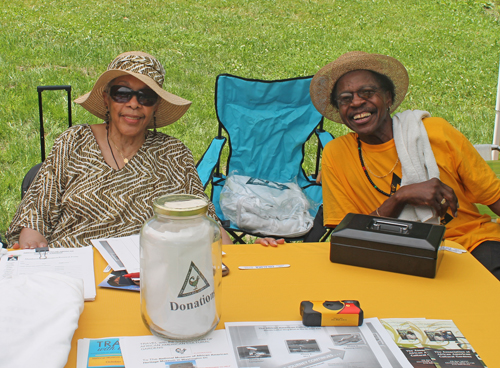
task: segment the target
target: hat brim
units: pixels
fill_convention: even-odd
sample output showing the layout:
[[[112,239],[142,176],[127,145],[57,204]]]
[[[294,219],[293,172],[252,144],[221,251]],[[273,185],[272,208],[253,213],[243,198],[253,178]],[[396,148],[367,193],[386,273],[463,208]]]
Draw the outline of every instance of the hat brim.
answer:
[[[310,89],[311,100],[318,111],[325,117],[337,123],[343,123],[338,110],[331,102],[331,94],[334,87],[338,80],[344,75],[349,72],[357,70],[368,70],[377,72],[386,76],[391,80],[395,88],[395,97],[390,109],[390,113],[394,112],[404,99],[408,89],[409,81],[408,74],[405,67],[397,60],[391,57],[385,55],[365,53],[367,52],[354,51],[344,54],[334,61],[321,68],[314,76],[311,82]]]
[[[111,80],[124,75],[131,75],[138,79],[147,85],[159,95],[160,101],[157,111],[155,115],[156,119],[156,127],[162,127],[171,124],[179,119],[183,116],[190,106],[192,102],[168,92],[162,88],[151,78],[142,74],[121,70],[113,69],[105,72],[99,77],[91,91],[75,99],[74,102],[79,104],[94,115],[103,120],[106,120],[106,109],[103,97],[103,91]],[[154,128],[153,121],[146,128]]]

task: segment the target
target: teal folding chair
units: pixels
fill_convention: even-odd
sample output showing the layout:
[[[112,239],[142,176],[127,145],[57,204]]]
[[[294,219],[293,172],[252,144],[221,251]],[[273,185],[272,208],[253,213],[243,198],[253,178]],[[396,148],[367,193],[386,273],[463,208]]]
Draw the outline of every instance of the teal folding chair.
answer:
[[[309,88],[312,76],[272,81],[249,79],[223,73],[216,78],[215,93],[215,106],[219,124],[218,133],[197,165],[198,172],[205,188],[211,183],[211,198],[218,216],[223,222],[225,229],[239,242],[244,243],[243,235],[273,236],[273,234],[263,234],[259,232],[250,232],[240,229],[233,223],[228,223],[219,205],[219,197],[227,175],[234,171],[242,175],[283,183],[295,180],[308,198],[317,203],[322,203],[322,195],[321,186],[316,183],[315,179],[318,174],[322,149],[334,136],[323,130],[323,116],[316,110],[310,99]],[[308,176],[302,167],[306,143],[314,133],[318,138],[318,145],[316,155],[316,167],[314,173]],[[228,137],[229,151],[225,173],[221,172],[220,156],[226,141],[223,130]],[[315,218],[320,207],[310,214]],[[292,238],[286,240],[297,240],[306,238]],[[318,218],[319,225],[324,229]],[[307,241],[317,241],[315,238]]]

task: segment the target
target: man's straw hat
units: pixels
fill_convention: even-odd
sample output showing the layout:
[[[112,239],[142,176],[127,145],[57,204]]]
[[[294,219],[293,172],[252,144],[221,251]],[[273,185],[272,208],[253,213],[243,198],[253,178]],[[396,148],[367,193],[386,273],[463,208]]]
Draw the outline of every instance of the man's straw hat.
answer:
[[[157,127],[167,126],[179,119],[187,110],[191,104],[191,102],[168,92],[162,88],[165,76],[165,71],[163,67],[157,59],[147,53],[135,51],[120,54],[110,63],[106,71],[99,77],[91,91],[79,97],[74,101],[102,120],[106,120],[106,108],[104,104],[103,91],[111,80],[124,75],[131,75],[143,82],[156,92],[160,98],[158,109],[155,114]],[[153,128],[153,121],[146,128]]]
[[[338,110],[331,102],[331,94],[334,87],[338,80],[346,73],[356,70],[368,70],[377,72],[386,76],[392,81],[395,87],[395,94],[393,103],[390,109],[390,113],[394,112],[404,99],[408,88],[409,81],[408,74],[404,66],[397,60],[386,55],[374,54],[358,51],[352,51],[344,54],[325,66],[316,73],[311,82],[310,89],[310,93],[313,104],[320,113],[327,118],[338,123],[342,123]]]

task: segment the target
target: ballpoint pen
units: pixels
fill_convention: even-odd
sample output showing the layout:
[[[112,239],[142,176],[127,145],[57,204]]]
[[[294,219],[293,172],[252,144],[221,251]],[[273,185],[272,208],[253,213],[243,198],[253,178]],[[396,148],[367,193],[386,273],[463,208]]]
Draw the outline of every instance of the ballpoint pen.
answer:
[[[127,278],[136,279],[140,278],[140,273],[138,272],[134,272],[136,273],[133,273],[122,275]]]

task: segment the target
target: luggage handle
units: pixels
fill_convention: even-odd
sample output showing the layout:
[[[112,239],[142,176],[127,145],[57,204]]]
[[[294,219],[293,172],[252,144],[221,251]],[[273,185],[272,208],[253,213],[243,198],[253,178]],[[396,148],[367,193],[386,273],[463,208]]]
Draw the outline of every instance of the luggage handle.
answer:
[[[370,226],[370,229],[378,231],[384,231],[396,233],[401,234],[409,234],[412,227],[412,224],[405,223],[394,221],[387,220],[383,219],[373,219],[373,220]]]
[[[43,91],[48,90],[66,90],[68,98],[68,126],[71,127],[72,125],[71,97],[71,85],[55,85],[53,86],[38,86],[37,88],[39,104],[40,129],[41,158],[43,163],[45,159],[45,138],[43,122],[42,94]]]

